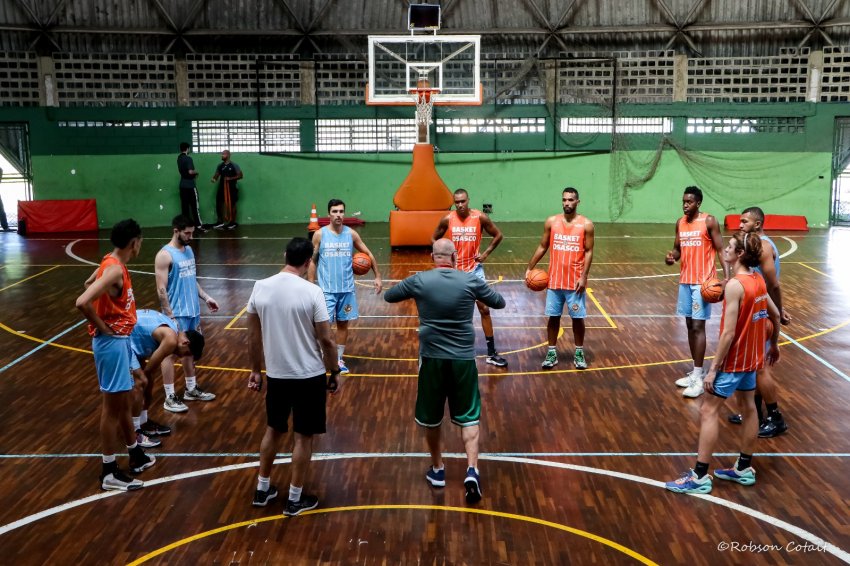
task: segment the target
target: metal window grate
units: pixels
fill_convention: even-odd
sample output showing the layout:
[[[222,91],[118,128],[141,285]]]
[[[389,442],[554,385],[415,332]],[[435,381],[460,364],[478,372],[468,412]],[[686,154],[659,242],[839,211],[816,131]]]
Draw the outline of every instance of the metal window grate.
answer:
[[[417,133],[415,119],[321,119],[316,122],[316,150],[329,152],[338,151],[376,151],[380,152],[411,151],[416,141]]]
[[[762,117],[758,118],[689,118],[687,122],[687,134],[746,134],[769,133],[805,133],[806,120],[802,117]]]
[[[616,133],[621,134],[661,134],[673,132],[672,119],[664,117],[619,117],[616,121]],[[582,133],[613,133],[613,117],[563,117],[560,124],[561,133],[569,134]]]
[[[228,148],[231,152],[300,152],[300,125],[298,120],[265,120],[261,122],[255,121],[192,121],[192,147],[196,153],[216,153]]]
[[[448,134],[509,134],[545,133],[546,118],[439,118],[436,122],[436,132]]]

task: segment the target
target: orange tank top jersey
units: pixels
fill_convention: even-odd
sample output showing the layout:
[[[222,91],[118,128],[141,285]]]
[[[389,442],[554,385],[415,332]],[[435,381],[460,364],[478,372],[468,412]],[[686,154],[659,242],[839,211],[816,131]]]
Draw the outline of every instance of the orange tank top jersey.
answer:
[[[759,273],[750,273],[733,277],[743,285],[744,293],[739,310],[735,331],[735,338],[725,359],[722,366],[722,372],[745,372],[754,371],[764,366],[764,358],[768,313],[768,295],[764,280]],[[725,300],[724,303],[724,315],[721,319],[720,330],[722,334],[725,323]]]
[[[93,304],[96,313],[115,334],[125,336],[130,334],[137,321],[136,308],[130,276],[126,266],[113,256],[107,255],[103,259],[97,271],[96,279],[100,278],[107,267],[114,264],[121,266],[123,275],[121,294],[117,297],[113,297],[107,292],[96,299]],[[96,333],[96,328],[89,323],[89,334],[93,337]]]
[[[681,254],[680,259],[681,263],[680,284],[701,284],[715,274],[715,265],[716,251],[706,225],[707,214],[701,212],[691,223],[687,222],[687,217],[683,215],[678,224],[678,234]]]
[[[559,216],[557,220],[551,228],[549,245],[550,251],[549,281],[548,289],[575,290],[584,268],[585,248],[585,224],[587,219],[580,215],[576,215],[571,224],[568,226],[563,216]]]
[[[480,211],[471,208],[467,218],[462,220],[454,210],[449,213],[448,234],[454,244],[457,251],[457,269],[463,271],[470,272],[474,270],[476,266],[475,257],[479,251],[482,234],[481,235]]]

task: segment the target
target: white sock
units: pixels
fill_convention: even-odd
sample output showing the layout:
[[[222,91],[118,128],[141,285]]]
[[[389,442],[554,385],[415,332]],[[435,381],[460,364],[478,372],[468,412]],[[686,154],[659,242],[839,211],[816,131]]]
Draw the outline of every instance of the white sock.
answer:
[[[195,389],[196,385],[196,380],[195,376],[187,376],[185,379],[186,386],[186,390],[189,391]]]
[[[115,462],[116,458],[114,454],[110,455],[102,455],[102,459],[104,464],[109,464]]]
[[[140,416],[140,424],[145,424],[148,420],[148,411],[146,410],[142,410]]]
[[[338,355],[338,359],[342,360],[343,358],[345,347],[345,345],[337,345]]]
[[[131,444],[133,445],[127,445],[127,447],[128,451],[132,451],[133,449],[137,448],[138,444],[137,441],[135,441]]]
[[[432,469],[435,471],[440,471],[445,469],[445,468],[444,464],[439,467],[439,468],[435,466],[432,465]]]
[[[132,417],[133,422],[134,430],[139,430],[140,428],[141,422],[141,417]]]
[[[266,477],[258,476],[257,490],[262,491],[268,491],[270,486],[270,478]]]
[[[583,352],[583,346],[576,346],[575,349],[576,352]]]
[[[548,346],[548,351],[552,352],[556,352],[556,346]]]
[[[300,501],[302,492],[302,487],[296,487],[290,484],[289,491],[289,495],[288,500],[296,502]]]
[[[699,366],[701,367],[694,366],[693,373],[694,377],[702,377],[703,375],[703,367]]]
[[[165,392],[165,396],[168,397],[172,395],[175,395],[175,387],[173,383],[169,384],[163,384],[164,390]]]

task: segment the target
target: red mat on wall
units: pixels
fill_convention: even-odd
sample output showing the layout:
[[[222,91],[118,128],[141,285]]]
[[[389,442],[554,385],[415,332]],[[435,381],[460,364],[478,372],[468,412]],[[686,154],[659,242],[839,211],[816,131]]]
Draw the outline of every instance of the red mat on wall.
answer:
[[[807,220],[805,216],[793,215],[779,215],[765,214],[764,230],[771,230],[800,231],[808,231]],[[737,230],[740,225],[740,214],[736,215],[727,215],[725,218],[725,228],[728,230]]]
[[[27,234],[40,233],[98,231],[98,224],[96,204],[95,199],[83,199],[79,200],[54,200],[18,201],[18,216],[19,222],[24,221]]]

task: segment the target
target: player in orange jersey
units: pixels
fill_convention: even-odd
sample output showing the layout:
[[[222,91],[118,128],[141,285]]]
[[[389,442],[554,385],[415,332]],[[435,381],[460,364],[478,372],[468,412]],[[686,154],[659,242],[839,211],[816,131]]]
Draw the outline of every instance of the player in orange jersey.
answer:
[[[549,317],[547,325],[548,349],[546,357],[542,363],[542,368],[549,369],[558,363],[556,345],[562,313],[566,303],[571,318],[575,345],[574,364],[577,369],[587,369],[587,364],[583,349],[586,311],[585,298],[589,271],[592,263],[594,242],[594,225],[589,219],[578,214],[579,194],[575,188],[567,187],[562,192],[563,214],[551,216],[545,221],[542,239],[528,264],[526,277],[550,248],[549,282],[547,292],[545,314]]]
[[[484,213],[478,210],[469,208],[469,197],[466,189],[458,189],[453,194],[455,210],[442,218],[432,238],[432,245],[447,234],[454,244],[457,251],[457,270],[473,273],[482,280],[486,280],[483,265],[486,260],[502,241],[503,235],[494,222]],[[495,346],[493,325],[489,307],[482,302],[476,301],[487,346],[487,363],[499,367],[507,367],[507,361],[499,355]],[[483,253],[479,251],[483,231],[490,235],[493,239]]]
[[[92,283],[76,301],[76,306],[90,322],[89,327],[100,389],[103,393],[100,423],[100,432],[103,454],[103,465],[100,479],[102,489],[127,491],[141,488],[143,483],[125,475],[118,467],[113,451],[119,432],[129,452],[131,472],[138,473],[155,464],[155,458],[146,455],[138,443],[131,417],[131,397],[134,386],[132,371],[140,366],[132,352],[129,336],[137,320],[133,290],[126,263],[139,255],[142,241],[141,228],[133,219],[118,222],[113,228],[110,239],[116,248],[104,257]]]
[[[685,388],[682,396],[694,398],[702,394],[703,365],[706,347],[705,324],[711,315],[711,306],[701,296],[700,288],[702,283],[716,274],[716,256],[724,247],[718,223],[714,216],[699,211],[703,198],[702,191],[693,185],[685,189],[682,200],[684,215],[677,221],[673,249],[666,254],[665,263],[670,266],[681,259],[680,282],[677,309],[677,314],[685,317],[690,352],[693,360],[693,369],[685,376],[676,381],[676,385]],[[729,266],[722,264],[725,280],[729,277]]]
[[[718,435],[718,410],[730,395],[737,392],[744,413],[740,439],[741,452],[733,468],[714,470],[715,478],[752,486],[756,482],[755,472],[751,465],[753,450],[758,431],[754,400],[756,385],[756,372],[766,364],[771,365],[779,358],[778,344],[780,313],[769,295],[763,277],[752,269],[760,264],[762,242],[757,234],[749,234],[739,231],[734,234],[722,252],[724,262],[732,266],[733,277],[726,284],[718,347],[711,367],[703,381],[704,388],[709,394],[700,407],[700,432],[696,466],[677,480],[666,483],[666,488],[677,493],[709,493],[712,489],[712,479],[708,472],[709,461]],[[773,329],[768,347],[765,352],[766,321],[768,317],[773,324]]]

